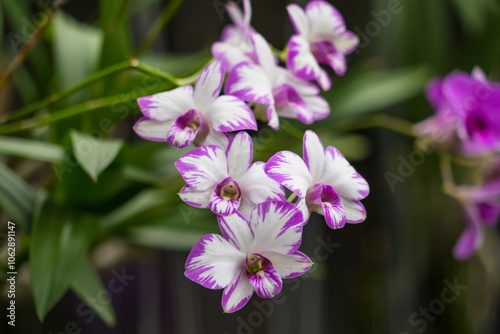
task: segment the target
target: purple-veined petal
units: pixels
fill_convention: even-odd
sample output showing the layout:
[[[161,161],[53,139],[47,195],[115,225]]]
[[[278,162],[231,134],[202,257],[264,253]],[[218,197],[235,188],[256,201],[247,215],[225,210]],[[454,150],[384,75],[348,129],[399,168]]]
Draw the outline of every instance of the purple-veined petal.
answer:
[[[205,112],[205,116],[213,129],[219,132],[230,132],[242,130],[257,130],[257,124],[254,116],[247,104],[235,96],[225,95],[226,96],[221,96],[215,100]]]
[[[199,191],[187,185],[185,185],[179,193],[180,198],[187,204],[194,207],[201,208],[208,208],[210,198],[212,194],[212,188],[204,191]]]
[[[306,6],[306,14],[310,23],[310,36],[315,37],[327,36],[333,34],[337,34],[345,30],[345,23],[343,17],[337,9],[325,1],[311,1]]]
[[[149,119],[160,121],[173,121],[188,112],[189,110],[194,109],[193,90],[193,86],[183,86],[169,91],[139,98],[137,101],[142,113]]]
[[[259,253],[270,252],[275,252],[283,254],[291,254],[296,252],[301,244],[302,236],[302,230],[304,223],[303,215],[297,207],[289,202],[281,201],[267,201],[258,205],[252,213],[250,221],[253,233],[255,238],[252,250]]]
[[[340,197],[343,206],[345,211],[346,221],[346,223],[349,223],[354,224],[363,222],[366,218],[366,211],[362,203],[356,200],[351,200]]]
[[[329,146],[326,150],[325,163],[325,169],[323,175],[320,180],[320,183],[331,185],[340,196],[350,199],[359,200],[365,198],[369,192],[369,187],[366,181],[350,164],[340,152],[340,151],[333,147]]]
[[[274,78],[276,75],[276,67],[277,69],[276,61],[268,42],[264,38],[262,35],[256,33],[252,35],[252,40],[255,50],[259,64],[267,74],[270,78]]]
[[[347,63],[344,55],[339,52],[335,52],[335,53],[330,54],[329,60],[330,60],[328,64],[330,65],[337,75],[342,76],[345,74],[347,67]]]
[[[265,169],[266,174],[272,179],[292,191],[300,197],[305,197],[308,188],[313,184],[313,180],[307,167],[303,160],[295,153],[287,151],[281,151],[272,156],[266,164]]]
[[[257,295],[262,298],[272,298],[280,292],[282,288],[282,281],[280,275],[276,269],[269,260],[262,256],[262,262],[263,268],[255,273],[250,274],[247,270],[246,274],[250,283],[253,287]]]
[[[244,15],[240,8],[236,3],[231,1],[227,3],[226,8],[229,15],[232,21],[235,25],[239,27],[243,27],[245,26],[244,19]]]
[[[333,229],[336,229],[344,227],[346,220],[346,213],[340,198],[331,186],[320,184],[316,184],[307,191],[306,202],[310,211],[323,215],[328,226]]]
[[[232,313],[242,308],[250,299],[254,292],[254,289],[247,277],[244,269],[242,269],[234,278],[232,282],[224,289],[222,299],[222,307],[225,313]]]
[[[292,254],[282,254],[274,252],[268,252],[261,254],[269,259],[278,272],[282,279],[293,278],[301,275],[308,271],[312,267],[313,263],[306,255],[298,251]]]
[[[184,115],[178,118],[173,124],[169,130],[167,136],[167,142],[173,147],[179,148],[183,148],[189,146],[194,140],[200,129],[203,125],[204,121],[200,113],[195,110],[190,110]]]
[[[279,119],[276,107],[274,103],[272,104],[270,104],[267,109],[267,115],[268,125],[275,130],[278,130],[279,128]]]
[[[309,21],[307,16],[303,9],[299,6],[295,4],[291,4],[287,6],[288,14],[296,32],[301,35],[307,37],[309,33]]]
[[[319,180],[323,174],[325,166],[325,152],[324,147],[321,141],[315,132],[308,130],[304,133],[303,144],[303,159],[310,172],[313,182]]]
[[[175,165],[186,183],[197,190],[202,191],[215,188],[215,186],[228,177],[226,156],[224,151],[218,146],[209,145],[197,148],[186,154],[176,161]]]
[[[238,209],[241,202],[241,190],[236,182],[231,179],[233,178],[228,177],[217,185],[212,194],[209,203],[209,207],[216,215],[226,216],[234,214]],[[229,193],[226,197],[225,192]]]
[[[279,115],[285,117],[293,118],[297,118],[301,121],[306,124],[311,124],[314,120],[314,114],[306,103],[295,89],[291,85],[287,84],[282,84],[273,88],[273,93],[275,101],[276,110]]]
[[[145,139],[152,141],[167,142],[167,135],[174,121],[157,121],[153,120],[143,117],[137,121],[133,128],[137,135]]]
[[[248,253],[251,249],[252,244],[254,239],[253,233],[251,229],[249,221],[240,213],[236,212],[235,214],[227,216],[217,216],[220,229],[222,233],[226,240],[230,243],[237,249],[244,253]]]
[[[249,43],[248,48],[245,44],[239,43],[240,44],[235,44],[227,42],[217,42],[212,45],[211,51],[213,55],[216,60],[221,62],[225,71],[231,73],[232,71],[238,64],[246,62],[250,63],[254,63],[254,61],[250,54],[254,46]]]
[[[226,240],[222,236],[214,234],[210,234],[201,238],[193,248],[188,257],[185,266],[185,276],[191,280],[209,289],[220,289],[228,286],[236,275],[245,265],[246,255],[235,248]]]
[[[476,207],[472,205],[466,205],[464,208],[464,213],[466,217],[466,226],[462,234],[457,242],[454,247],[453,252],[454,257],[459,260],[464,260],[468,258],[481,246],[484,237],[483,233],[483,229],[481,225],[479,213]]]
[[[225,89],[226,94],[235,96],[244,101],[258,103],[267,105],[274,103],[272,91],[272,83],[270,78],[260,66],[248,63],[241,63],[232,70],[229,75],[226,82]]]
[[[349,31],[345,31],[335,36],[334,41],[335,48],[341,53],[343,54],[347,54],[351,53],[355,50],[359,43],[359,39],[357,35]]]
[[[194,100],[198,109],[204,112],[219,96],[221,91],[224,78],[224,70],[221,62],[215,61],[204,68],[197,80],[194,90]]]
[[[329,104],[323,97],[319,96],[302,96],[303,99],[313,113],[313,116],[315,121],[324,119],[329,116],[330,112],[330,106]]]
[[[212,145],[219,146],[221,149],[226,150],[229,144],[230,138],[230,137],[227,133],[214,131],[214,130],[209,128],[208,133],[205,137],[201,138],[199,134],[198,135],[195,139],[194,143],[198,146],[203,146]]]
[[[237,180],[242,192],[242,200],[239,209],[246,219],[250,220],[251,213],[257,205],[267,200],[277,200],[286,201],[285,192],[281,185],[267,176],[264,170],[265,163],[259,161],[252,164],[248,170],[239,178]]]
[[[253,145],[252,140],[250,136],[247,132],[241,131],[236,134],[233,138],[227,150],[227,156],[229,176],[230,174],[236,181],[249,169],[252,163],[253,157]]]

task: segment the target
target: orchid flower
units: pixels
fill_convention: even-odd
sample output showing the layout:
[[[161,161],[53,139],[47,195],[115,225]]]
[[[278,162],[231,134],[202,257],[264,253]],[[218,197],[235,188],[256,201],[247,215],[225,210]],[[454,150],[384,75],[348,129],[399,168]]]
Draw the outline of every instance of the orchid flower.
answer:
[[[461,153],[474,156],[500,151],[500,114],[497,110],[500,106],[500,84],[488,82],[487,78],[479,68],[475,68],[471,75],[461,72],[455,72],[442,79],[435,79],[428,84],[427,93],[428,99],[436,111],[436,115],[416,125],[413,129],[417,135],[429,135],[438,134],[444,136],[444,141],[451,144]]]
[[[298,77],[305,80],[316,80],[321,87],[325,90],[331,89],[331,81],[328,75],[319,65],[319,63],[329,65],[339,75],[344,75],[347,67],[345,55],[351,53],[357,47],[359,40],[355,34],[346,30],[344,19],[335,7],[324,1],[312,1],[306,7],[305,11],[296,4],[292,4],[287,7],[288,12],[297,34],[291,37],[289,43],[289,50],[287,60],[287,67]]]
[[[221,61],[227,73],[231,72],[234,67],[240,63],[245,62],[255,62],[255,54],[252,42],[251,41],[251,36],[255,33],[254,29],[250,26],[252,12],[250,0],[243,0],[244,13],[234,2],[229,2],[226,7],[233,24],[226,26],[223,30],[220,42],[217,42],[212,45],[212,53],[215,59]]]
[[[287,118],[298,119],[306,124],[310,124],[316,120],[324,119],[330,112],[329,105],[319,94],[319,90],[315,85],[296,78],[288,71],[278,66],[270,48],[265,39],[260,34],[254,34],[252,39],[259,64],[245,62],[238,65],[230,73],[226,82],[225,92],[248,102],[253,102],[263,105],[265,118],[273,129],[279,129],[279,122],[278,115]]]
[[[471,256],[482,244],[483,240],[483,226],[496,226],[500,217],[500,177],[497,178],[480,186],[465,186],[457,187],[456,192],[462,200],[463,209],[467,222],[465,229],[454,247],[453,252],[456,259],[464,260]]]
[[[134,129],[139,136],[152,141],[167,141],[172,147],[183,148],[194,142],[197,145],[207,145],[212,144],[227,147],[229,138],[227,132],[246,129],[257,130],[256,121],[250,108],[241,100],[233,96],[219,96],[224,78],[224,71],[220,62],[213,62],[202,71],[194,87],[190,86],[185,86],[166,92],[144,97],[138,99],[138,103],[144,116],[135,124]]]
[[[287,151],[279,152],[269,159],[265,167],[265,171],[268,176],[293,192],[298,198],[297,205],[307,218],[311,212],[316,212],[325,216],[326,223],[331,229],[342,228],[346,223],[359,223],[365,220],[366,212],[360,201],[368,195],[369,187],[364,178],[356,171],[336,148],[330,146],[325,149],[318,136],[313,131],[307,130],[304,136],[303,145],[303,161],[297,154]]]
[[[211,234],[202,237],[190,252],[185,267],[185,276],[191,280],[209,289],[224,289],[222,299],[222,307],[225,313],[232,313],[242,308],[249,300],[255,291],[260,298],[272,298],[282,290],[282,278],[293,278],[301,275],[311,268],[313,264],[309,258],[298,250],[301,243],[302,228],[304,224],[304,219],[300,211],[291,203],[278,201],[267,201],[260,204],[253,210],[249,221],[239,213],[224,217],[218,216],[219,226],[223,235]]]
[[[182,200],[192,207],[209,208],[218,215],[227,216],[239,211],[248,219],[253,208],[258,204],[267,200],[286,200],[283,188],[264,173],[264,162],[256,162],[252,164],[253,154],[253,146],[251,138],[246,132],[238,132],[231,141],[226,151],[218,146],[210,145],[197,148],[181,157],[175,164],[186,183],[179,194]]]

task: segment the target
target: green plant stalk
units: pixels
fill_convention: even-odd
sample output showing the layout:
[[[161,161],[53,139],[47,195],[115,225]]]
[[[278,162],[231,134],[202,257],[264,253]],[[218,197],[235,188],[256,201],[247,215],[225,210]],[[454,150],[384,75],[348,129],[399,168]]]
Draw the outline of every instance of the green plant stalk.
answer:
[[[161,32],[162,29],[169,23],[172,18],[184,1],[185,0],[171,0],[165,8],[163,12],[153,23],[146,34],[146,35],[137,49],[135,53],[136,57],[141,55],[148,50],[151,45],[156,39]]]
[[[333,128],[334,130],[342,132],[346,132],[370,128],[377,127],[385,128],[414,138],[418,136],[413,132],[413,123],[394,117],[384,114],[377,114],[359,118],[353,120],[349,120],[337,123]]]

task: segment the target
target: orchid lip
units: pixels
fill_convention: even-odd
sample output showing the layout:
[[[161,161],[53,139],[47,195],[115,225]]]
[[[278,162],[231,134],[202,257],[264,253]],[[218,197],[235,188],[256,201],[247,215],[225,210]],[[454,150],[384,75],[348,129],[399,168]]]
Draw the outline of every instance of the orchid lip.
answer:
[[[221,182],[218,186],[218,190],[219,196],[226,198],[230,200],[237,200],[241,197],[241,193],[238,185],[236,181],[235,181],[230,178],[229,178]]]
[[[246,264],[246,269],[249,274],[253,274],[261,270],[262,268],[262,260],[260,256],[250,253],[249,253],[247,257]]]

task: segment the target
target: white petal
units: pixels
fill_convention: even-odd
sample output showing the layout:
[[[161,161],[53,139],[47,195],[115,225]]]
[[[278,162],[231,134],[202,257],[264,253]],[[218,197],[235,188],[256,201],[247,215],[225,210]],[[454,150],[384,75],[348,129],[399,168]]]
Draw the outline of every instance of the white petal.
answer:
[[[229,175],[239,183],[239,178],[250,168],[253,158],[253,145],[252,140],[250,136],[247,132],[242,131],[237,133],[233,139],[232,139],[227,151],[227,155],[228,167]]]
[[[219,183],[228,177],[227,168],[227,162],[225,153],[220,147],[211,145],[197,148],[186,154],[176,161],[175,165],[186,183],[197,190],[202,191],[215,188],[214,187]]]
[[[267,105],[273,103],[272,84],[270,77],[263,69],[263,68],[257,65],[248,63],[241,63],[233,69],[233,70],[229,75],[226,82],[225,89],[226,94],[233,95],[244,101],[253,102]]]
[[[257,124],[254,116],[251,110],[245,102],[234,96],[225,95],[227,96],[221,96],[215,100],[205,112],[205,117],[215,131],[222,132],[230,132],[242,130],[257,130]]]
[[[201,238],[191,251],[187,259],[185,267],[185,276],[195,282],[209,289],[220,289],[229,285],[237,273],[245,266],[246,254],[242,253],[236,249],[220,235],[210,234]]]
[[[295,4],[291,4],[287,6],[287,10],[291,21],[294,26],[296,32],[304,36],[308,36],[309,30],[309,23],[308,18],[306,14],[302,8]]]
[[[325,166],[325,154],[324,147],[316,133],[310,130],[305,132],[303,142],[303,159],[305,163],[308,167],[314,183],[322,177]]]
[[[260,65],[268,75],[272,78],[276,75],[275,73],[277,68],[275,58],[270,47],[268,42],[264,38],[262,35],[256,33],[252,37],[252,39],[256,54]]]
[[[342,16],[335,7],[325,1],[311,1],[306,7],[306,14],[311,25],[310,28],[310,36],[319,37],[335,33],[339,33],[345,30],[345,23]]]
[[[319,182],[332,186],[339,196],[349,199],[358,200],[365,198],[369,192],[369,187],[366,181],[350,164],[336,148],[330,146],[326,148],[325,167],[324,174]]]
[[[179,194],[180,198],[187,204],[194,207],[203,208],[208,208],[210,197],[212,193],[211,189],[204,191],[199,191],[187,185],[180,190]]]
[[[361,202],[354,200],[349,200],[341,197],[342,204],[344,207],[346,219],[347,224],[348,223],[359,223],[363,222],[366,218],[366,211],[363,206]]]
[[[142,113],[149,119],[160,121],[173,121],[186,113],[190,110],[195,109],[195,106],[193,98],[193,86],[183,86],[169,91],[139,98],[137,101]]]
[[[225,313],[231,313],[236,311],[242,308],[250,299],[254,292],[253,287],[247,277],[244,270],[241,270],[234,278],[233,280],[224,290],[222,298],[222,307]]]
[[[265,171],[268,176],[280,184],[289,189],[302,198],[306,196],[307,189],[313,184],[311,175],[305,163],[299,156],[292,152],[286,151],[281,151],[272,156],[266,164]]]
[[[253,209],[259,204],[267,200],[281,200],[286,201],[285,193],[281,185],[267,176],[264,171],[265,164],[262,162],[255,162],[237,181],[242,192],[242,200],[238,211],[242,213],[245,218],[249,220]]]
[[[199,111],[204,112],[216,99],[220,94],[224,78],[224,71],[221,62],[215,61],[206,67],[201,73],[196,82],[194,90],[194,100]]]
[[[250,252],[251,248],[254,238],[253,233],[251,229],[249,221],[240,213],[236,212],[235,214],[227,216],[218,216],[218,221],[220,229],[226,239],[230,243],[237,249],[246,254],[246,253]]]
[[[253,63],[254,61],[247,55],[248,49],[253,49],[253,44],[248,47],[244,44],[235,44],[228,42],[217,42],[212,45],[212,53],[215,59],[222,62],[224,68],[226,72],[230,73],[237,65],[244,62]]]
[[[293,254],[282,254],[274,252],[264,252],[263,256],[267,257],[272,263],[282,278],[291,278],[299,276],[303,274],[307,271],[312,267],[313,263],[306,255],[300,252],[297,252]]]
[[[243,13],[242,12],[238,5],[234,2],[228,2],[226,6],[227,11],[233,23],[237,26],[242,26],[244,23]]]
[[[229,135],[226,133],[221,132],[217,132],[211,129],[206,137],[199,140],[195,138],[195,143],[197,146],[201,146],[214,145],[219,146],[222,150],[226,150],[229,144]]]
[[[175,121],[158,121],[152,120],[144,117],[138,120],[134,126],[134,131],[142,138],[153,141],[167,142],[168,132]]]
[[[255,238],[252,250],[255,253],[274,252],[284,254],[291,254],[296,252],[301,244],[302,230],[304,223],[303,215],[295,205],[285,201],[267,201],[258,205],[251,214],[251,226]]]
[[[329,104],[323,97],[319,96],[302,96],[303,99],[312,111],[314,116],[313,116],[315,121],[324,119],[329,116],[330,112],[330,106]]]

